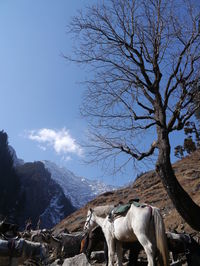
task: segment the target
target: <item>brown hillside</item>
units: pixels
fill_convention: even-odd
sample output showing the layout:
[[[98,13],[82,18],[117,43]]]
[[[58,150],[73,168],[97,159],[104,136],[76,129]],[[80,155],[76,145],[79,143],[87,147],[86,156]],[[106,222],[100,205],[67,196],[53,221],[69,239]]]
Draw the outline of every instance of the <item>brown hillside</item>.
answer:
[[[177,212],[174,208],[172,203],[165,191],[162,184],[158,178],[156,177],[155,172],[151,171],[143,175],[136,180],[133,184],[128,187],[111,192],[107,192],[97,197],[97,198],[90,202],[82,208],[72,214],[65,219],[59,224],[55,227],[55,231],[58,232],[62,231],[66,228],[70,231],[77,231],[82,230],[85,221],[86,215],[88,208],[94,206],[110,204],[110,203],[115,204],[122,200],[125,203],[131,199],[135,197],[139,197],[141,202],[144,202],[160,208],[165,221],[166,229],[171,231],[171,230],[175,229],[179,232],[183,231],[196,234],[184,221]],[[200,151],[196,151],[190,156],[188,156],[181,160],[177,162],[173,165],[176,175],[179,181],[184,188],[198,205],[200,205]]]

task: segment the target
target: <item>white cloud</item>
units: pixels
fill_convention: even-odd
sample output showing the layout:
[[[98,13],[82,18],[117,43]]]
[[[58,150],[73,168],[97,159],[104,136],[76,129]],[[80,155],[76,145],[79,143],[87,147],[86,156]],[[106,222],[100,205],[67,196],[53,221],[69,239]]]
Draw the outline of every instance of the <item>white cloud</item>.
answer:
[[[72,160],[71,156],[66,156],[64,157],[63,155],[62,160],[65,162],[67,162]]]
[[[41,145],[38,145],[38,146],[41,150],[46,151],[46,147]]]
[[[28,138],[39,143],[39,145],[44,151],[48,146],[53,147],[57,154],[67,155],[68,154],[75,154],[79,156],[83,155],[83,151],[81,147],[77,143],[75,139],[70,135],[69,131],[64,128],[60,130],[56,130],[44,128],[42,129],[29,131],[28,134]],[[68,155],[66,158],[70,158]]]

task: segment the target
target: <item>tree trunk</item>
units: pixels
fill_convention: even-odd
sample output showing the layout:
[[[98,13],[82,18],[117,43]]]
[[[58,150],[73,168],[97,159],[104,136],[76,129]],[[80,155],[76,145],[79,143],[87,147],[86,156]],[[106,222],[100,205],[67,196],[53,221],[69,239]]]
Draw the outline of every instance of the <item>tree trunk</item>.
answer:
[[[166,190],[176,209],[185,221],[195,230],[200,231],[200,222],[198,217],[200,217],[200,208],[191,198],[188,194],[182,187],[178,181],[173,170],[170,158],[170,151],[169,134],[167,126],[166,118],[166,114],[162,104],[161,95],[157,92],[155,99],[154,105],[155,111],[155,119],[160,122],[157,126],[158,145],[159,153],[158,158],[156,164],[156,172],[163,184]]]
[[[159,154],[158,159],[156,165],[156,172],[160,178],[166,190],[176,209],[185,221],[195,230],[200,231],[200,222],[198,217],[200,217],[200,207],[196,204],[182,187],[179,183],[174,173],[170,159],[170,147],[168,135],[163,129],[157,129],[159,134],[158,133],[159,147]]]

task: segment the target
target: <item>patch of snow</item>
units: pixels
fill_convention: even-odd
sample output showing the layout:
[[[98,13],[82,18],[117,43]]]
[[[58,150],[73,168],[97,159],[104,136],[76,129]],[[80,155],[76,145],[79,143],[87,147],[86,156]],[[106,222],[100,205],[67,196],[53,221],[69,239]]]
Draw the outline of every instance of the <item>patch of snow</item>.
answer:
[[[59,194],[55,196],[51,199],[51,200],[49,205],[45,211],[40,215],[42,219],[48,222],[48,227],[51,227],[55,225],[60,222],[61,218],[62,220],[64,216],[63,209],[63,205],[60,205],[59,201],[60,199],[60,194]]]
[[[102,182],[98,181],[94,181],[87,179],[83,177],[79,177],[67,169],[63,167],[60,167],[54,163],[49,161],[43,161],[44,164],[46,168],[51,174],[52,179],[54,179],[62,188],[66,197],[70,200],[73,206],[77,208],[80,208],[93,199],[98,195],[108,191],[114,190],[115,188],[107,185]]]

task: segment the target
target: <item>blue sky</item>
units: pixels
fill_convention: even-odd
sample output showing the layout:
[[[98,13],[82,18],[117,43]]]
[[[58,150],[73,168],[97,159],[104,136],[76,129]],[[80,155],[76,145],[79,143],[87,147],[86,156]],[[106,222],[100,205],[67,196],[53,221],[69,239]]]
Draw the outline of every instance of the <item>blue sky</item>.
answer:
[[[66,167],[77,175],[93,179],[99,179],[109,184],[117,185],[121,185],[128,182],[135,177],[138,172],[121,175],[115,177],[106,175],[99,167],[86,165],[81,162],[84,156],[84,151],[79,144],[83,141],[85,132],[87,128],[86,122],[81,119],[79,113],[79,108],[81,101],[81,95],[84,88],[79,82],[83,80],[88,73],[85,72],[76,65],[67,62],[61,55],[71,53],[73,44],[69,35],[66,34],[66,27],[72,16],[77,14],[77,10],[82,8],[89,3],[96,2],[89,0],[50,0],[0,0],[0,33],[1,37],[0,48],[0,113],[1,129],[5,130],[9,136],[9,143],[13,146],[17,153],[18,157],[26,161],[34,161],[48,159]],[[139,168],[139,172],[143,172],[143,168]]]

